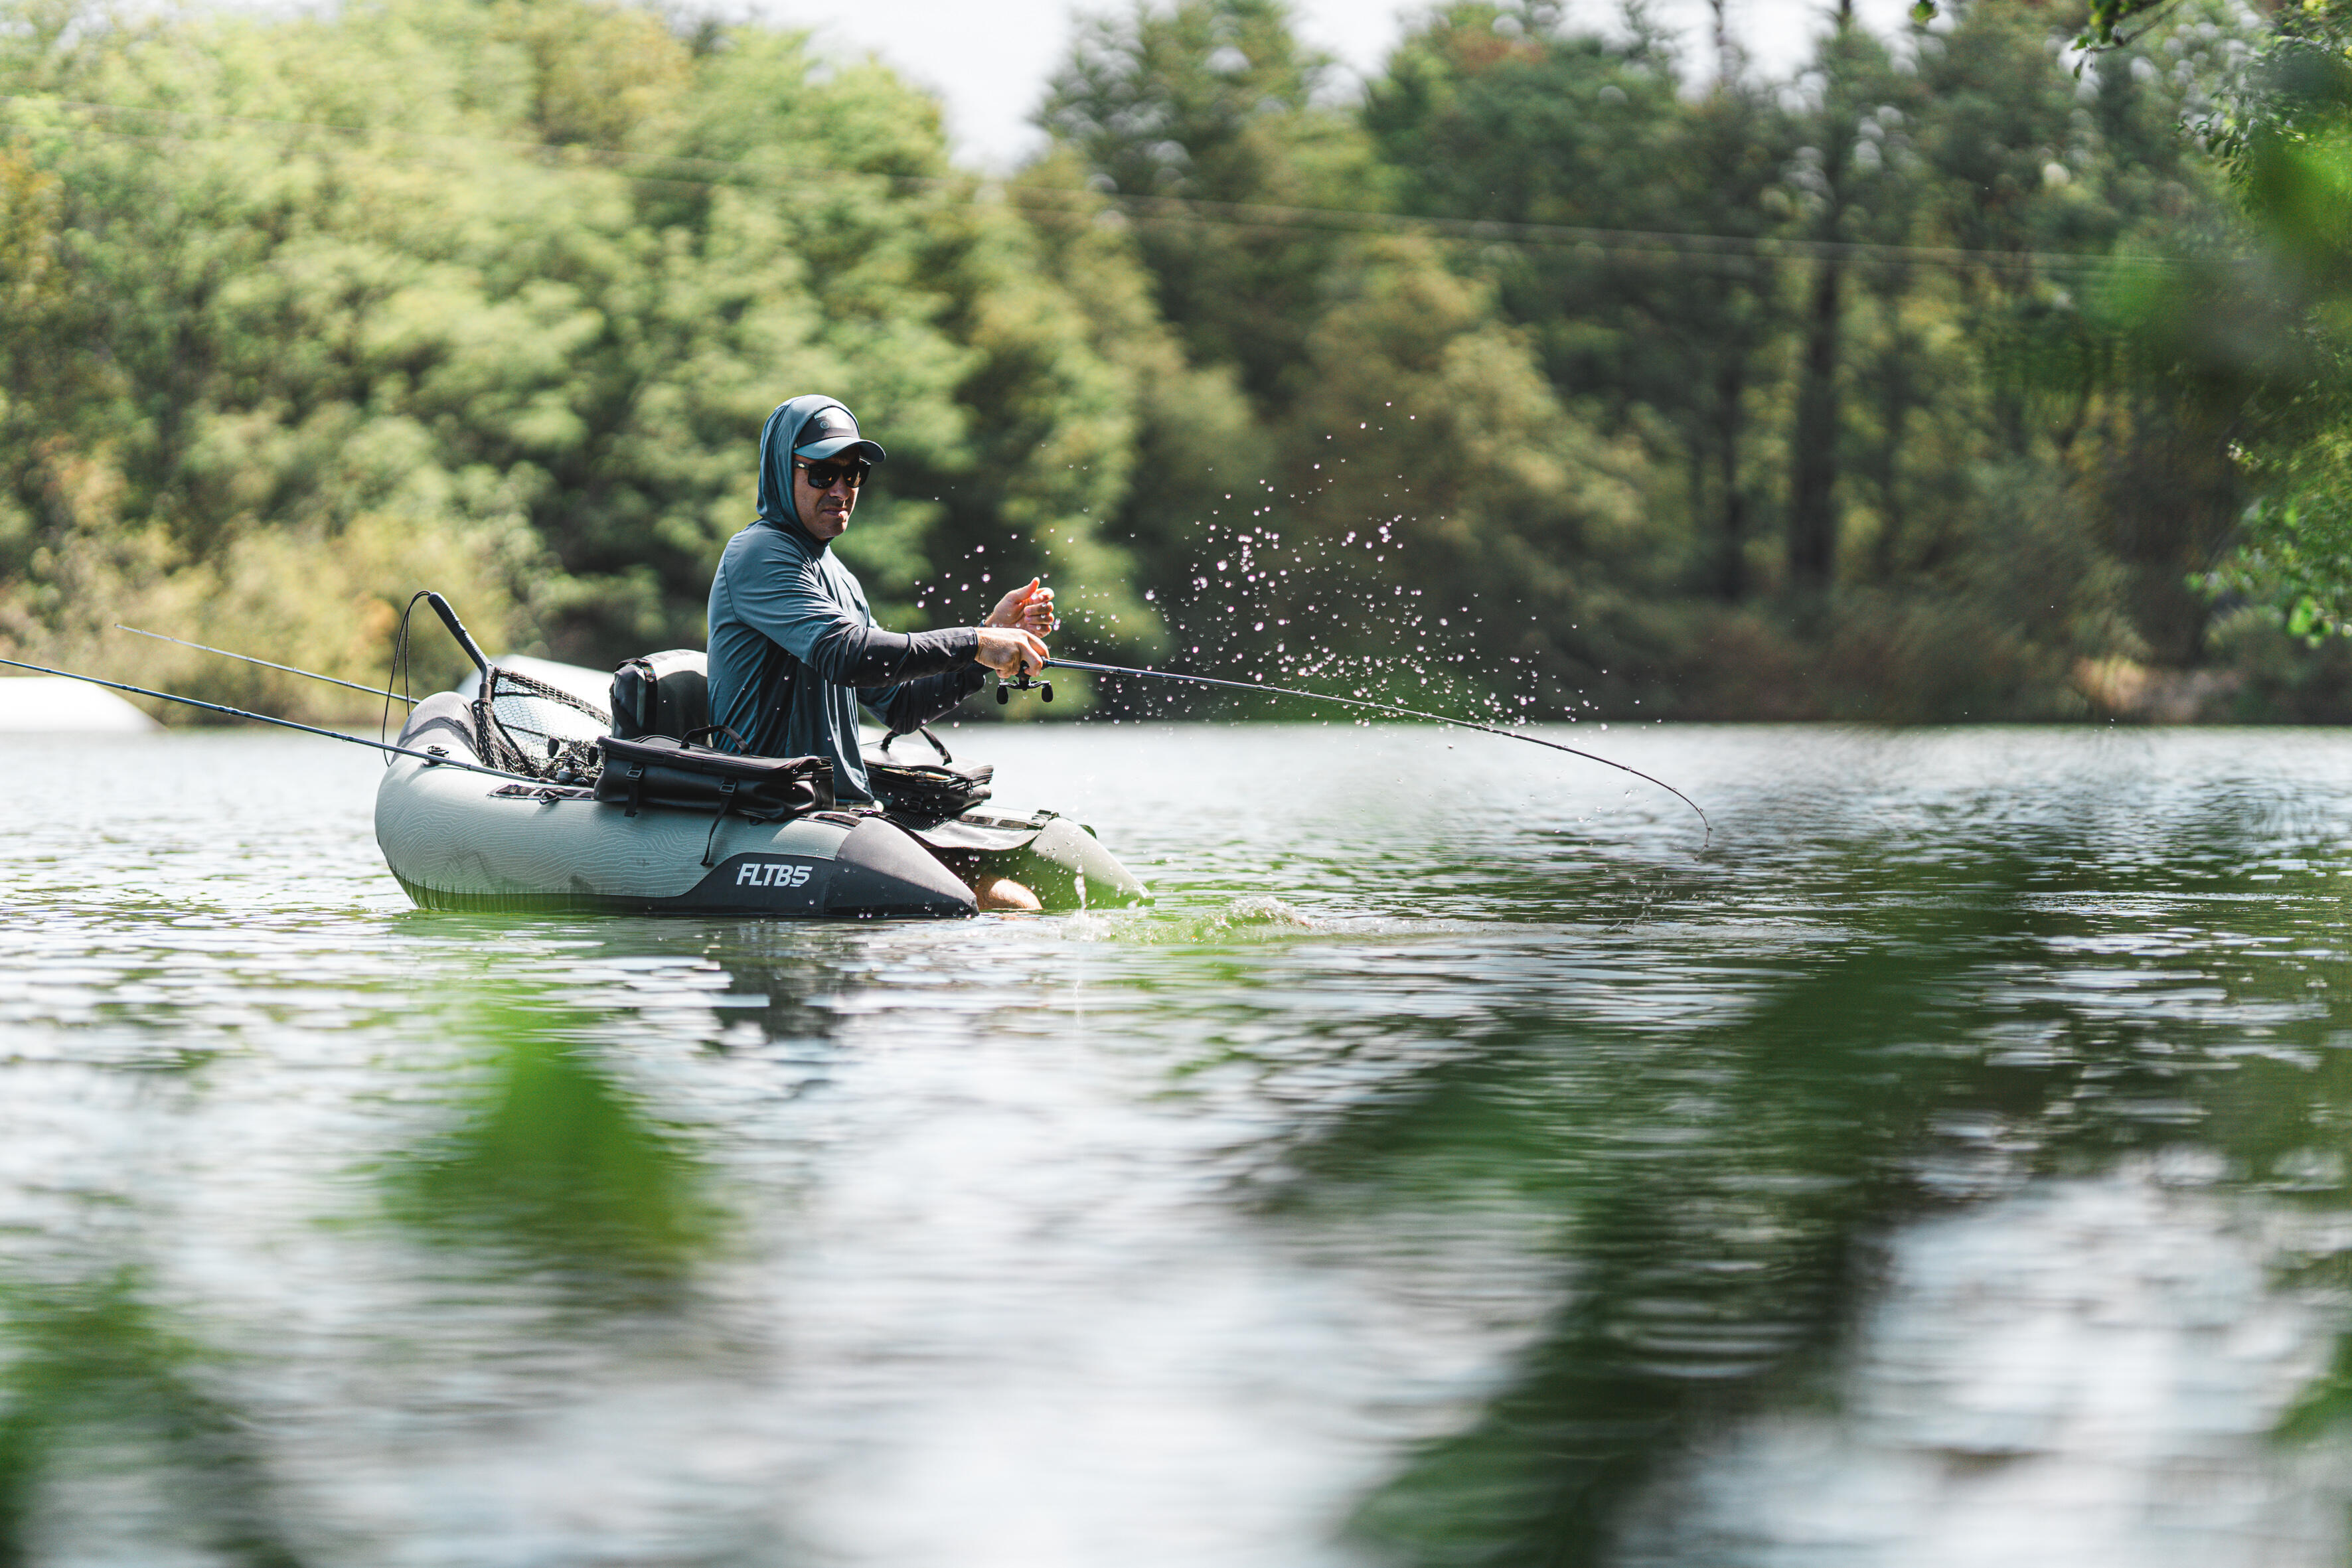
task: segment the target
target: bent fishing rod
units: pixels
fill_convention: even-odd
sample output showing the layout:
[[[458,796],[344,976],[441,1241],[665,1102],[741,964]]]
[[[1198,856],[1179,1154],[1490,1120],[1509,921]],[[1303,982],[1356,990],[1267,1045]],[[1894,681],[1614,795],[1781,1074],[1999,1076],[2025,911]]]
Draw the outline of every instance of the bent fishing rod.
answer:
[[[1263,683],[1062,658],[1049,658],[1046,665],[1097,674],[1146,678],[1307,700],[1443,724],[1534,744],[1580,758],[1628,774],[1674,795],[1700,817],[1703,826],[1701,855],[1711,846],[1712,821],[1696,803],[1675,787],[1636,768],[1576,747],[1492,724],[1390,704]],[[313,672],[117,624],[118,629],[381,696],[396,697],[414,705],[413,699]],[[393,745],[142,689],[119,686],[122,689],[373,746],[400,754],[422,755]],[[470,658],[487,668],[487,661],[439,595],[421,594],[453,631]],[[1025,673],[1013,681],[1000,680],[1000,701],[1005,689],[1028,689],[1039,684]],[[498,776],[520,779],[520,775],[437,758],[425,759]],[[103,685],[118,684],[61,671],[44,670]]]
[[[79,673],[0,658],[0,665],[75,680],[125,692],[177,703],[236,718],[278,726],[414,758],[433,765],[450,767],[537,786],[546,784],[543,780],[329,729]]]
[[[1045,665],[1099,674],[1153,679],[1297,698],[1434,722],[1528,742],[1593,762],[1640,779],[1675,796],[1699,816],[1703,826],[1702,855],[1711,842],[1711,821],[1697,804],[1671,784],[1629,765],[1574,747],[1500,726],[1379,702],[1266,684],[1151,669],[1049,658]],[[1026,675],[1006,685],[1021,690],[1033,683]]]

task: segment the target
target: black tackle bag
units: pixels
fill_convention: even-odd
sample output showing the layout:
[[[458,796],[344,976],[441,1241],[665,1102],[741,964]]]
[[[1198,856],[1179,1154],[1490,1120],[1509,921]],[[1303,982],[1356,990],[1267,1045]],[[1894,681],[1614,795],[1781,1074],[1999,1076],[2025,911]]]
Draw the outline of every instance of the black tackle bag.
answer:
[[[615,669],[611,692],[612,732],[625,740],[656,735],[685,740],[707,730],[710,723],[706,655],[698,649],[674,649],[629,659]]]
[[[755,821],[772,821],[835,805],[831,762],[815,757],[784,758],[737,755],[662,736],[628,739],[609,735],[598,742],[604,758],[594,793],[597,801],[624,805],[629,816],[648,806],[713,812],[719,817],[730,812]]]

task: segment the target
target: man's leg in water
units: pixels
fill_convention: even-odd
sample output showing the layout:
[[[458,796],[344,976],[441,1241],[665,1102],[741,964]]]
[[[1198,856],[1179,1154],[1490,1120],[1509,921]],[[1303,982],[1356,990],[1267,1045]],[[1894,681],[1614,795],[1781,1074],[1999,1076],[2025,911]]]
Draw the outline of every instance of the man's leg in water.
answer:
[[[983,870],[975,872],[970,882],[980,910],[1004,910],[1038,911],[1043,908],[1035,894],[1024,885],[1009,878],[993,875]]]

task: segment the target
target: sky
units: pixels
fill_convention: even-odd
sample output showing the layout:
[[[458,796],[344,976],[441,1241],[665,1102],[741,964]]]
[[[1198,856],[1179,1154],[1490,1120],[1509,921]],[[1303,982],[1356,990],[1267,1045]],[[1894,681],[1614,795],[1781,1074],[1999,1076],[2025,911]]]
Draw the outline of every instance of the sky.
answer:
[[[1098,13],[1125,9],[1123,0],[754,0],[757,12],[771,21],[814,30],[820,48],[877,56],[909,79],[941,95],[961,162],[999,172],[1014,167],[1040,145],[1042,138],[1026,121],[1042,97],[1045,81],[1067,53],[1073,10]],[[1410,17],[1429,8],[1426,0],[1295,0],[1300,34],[1359,75],[1376,70]],[[1732,29],[1761,72],[1783,75],[1803,57],[1829,11],[1825,0],[1729,0]],[[1652,12],[1661,24],[1687,39],[1695,63],[1710,57],[1706,0],[1653,0]],[[1885,31],[1898,26],[1909,0],[1859,0],[1856,11],[1866,26]],[[1606,27],[1618,14],[1615,0],[1587,0],[1570,14]]]

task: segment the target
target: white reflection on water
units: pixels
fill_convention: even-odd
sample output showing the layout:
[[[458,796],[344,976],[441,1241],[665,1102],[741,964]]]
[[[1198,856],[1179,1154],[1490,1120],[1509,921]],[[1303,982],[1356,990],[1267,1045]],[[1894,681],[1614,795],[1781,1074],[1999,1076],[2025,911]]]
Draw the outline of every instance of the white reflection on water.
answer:
[[[321,742],[240,734],[16,743],[0,890],[0,1270],[18,1285],[133,1265],[189,1335],[228,1356],[209,1373],[257,1436],[289,1534],[315,1562],[491,1564],[590,1562],[1309,1565],[1380,1560],[1344,1527],[1418,1443],[1470,1424],[1582,1277],[1571,1226],[1508,1182],[1281,1206],[1293,1152],[1403,1085],[1538,1019],[1596,1095],[1693,1031],[1734,1027],[1784,978],[1835,960],[1915,905],[1964,905],[2020,861],[2031,942],[1969,972],[1995,1013],[1966,1047],[2002,1071],[2084,1074],[2065,1114],[2200,1134],[2210,1100],[2145,1068],[2169,1055],[2207,1076],[2252,1054],[2310,1073],[2334,1061],[2334,972],[2347,743],[2326,735],[1612,730],[1612,751],[1702,799],[1718,822],[1717,854],[1698,864],[1687,813],[1570,763],[1412,731],[1113,728],[965,732],[1018,796],[1087,819],[1164,894],[1153,911],[852,930],[701,921],[475,919],[414,912],[381,868],[368,824],[375,761]],[[2181,1190],[2123,1157],[2088,1173],[2027,1170],[2063,1127],[1939,1121],[1935,1148],[2008,1150],[1918,1180],[1954,1208],[1901,1219],[1834,1384],[1843,1410],[1741,1415],[1633,1506],[1626,1561],[2144,1562],[2340,1552],[2341,1489],[2308,1456],[2260,1439],[2340,1324],[2264,1272],[2284,1188]],[[383,1171],[444,1135],[483,1079],[482,999],[537,1010],[707,1166],[732,1229],[680,1296],[600,1296],[556,1264],[451,1245],[387,1218]],[[137,1462],[60,1463],[35,1561],[167,1561],[173,1510],[101,1500],[149,1483]],[[1646,1148],[1708,1150],[1741,1119],[1697,1069],[1640,1131]],[[2341,1158],[2313,1146],[2284,1163],[2305,1194],[2340,1194]],[[2140,1077],[2110,1082],[2109,1031]],[[1708,1342],[1769,1343],[1727,1324]]]

